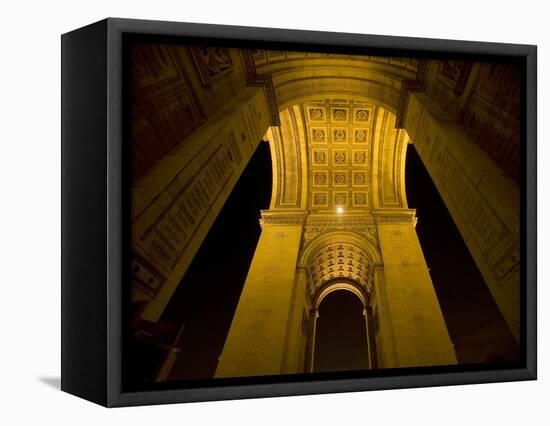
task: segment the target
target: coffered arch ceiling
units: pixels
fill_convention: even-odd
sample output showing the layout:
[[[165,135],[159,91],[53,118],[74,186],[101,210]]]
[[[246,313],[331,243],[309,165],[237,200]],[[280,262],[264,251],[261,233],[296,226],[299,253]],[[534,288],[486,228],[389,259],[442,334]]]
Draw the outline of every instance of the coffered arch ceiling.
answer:
[[[271,209],[305,209],[322,212],[341,208],[347,211],[361,211],[382,208],[407,208],[404,174],[406,147],[410,140],[406,132],[395,127],[402,81],[415,78],[418,62],[401,58],[383,58],[347,55],[318,54],[294,52],[277,52],[255,51],[253,55],[258,74],[271,76],[280,116],[280,126],[271,127],[265,136],[270,143],[273,162],[273,186]]]

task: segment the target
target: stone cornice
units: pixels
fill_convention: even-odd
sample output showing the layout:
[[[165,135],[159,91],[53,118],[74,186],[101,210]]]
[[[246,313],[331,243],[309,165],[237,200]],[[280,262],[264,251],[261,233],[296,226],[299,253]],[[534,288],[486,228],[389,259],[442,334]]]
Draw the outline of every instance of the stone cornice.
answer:
[[[264,224],[275,225],[304,225],[307,215],[308,214],[306,210],[280,210],[262,210],[261,213],[260,225],[266,225]]]
[[[413,80],[403,80],[401,87],[400,97],[397,110],[395,127],[398,129],[404,128],[408,100],[410,92],[422,92],[425,88],[425,79],[427,67],[427,61],[422,59],[419,63],[416,78]]]
[[[373,210],[372,213],[377,225],[383,224],[402,223],[411,223],[415,226],[417,221],[416,214],[416,209],[380,209],[378,210]]]
[[[314,240],[323,235],[331,233],[352,233],[369,241],[374,247],[378,247],[378,235],[374,218],[367,212],[359,213],[346,213],[342,215],[335,213],[318,213],[308,216],[305,224],[301,251],[305,250]]]
[[[309,226],[323,226],[352,227],[355,225],[362,226],[374,226],[375,222],[373,216],[368,213],[362,212],[360,213],[346,213],[342,214],[336,213],[324,213],[310,214],[307,218],[306,224]]]

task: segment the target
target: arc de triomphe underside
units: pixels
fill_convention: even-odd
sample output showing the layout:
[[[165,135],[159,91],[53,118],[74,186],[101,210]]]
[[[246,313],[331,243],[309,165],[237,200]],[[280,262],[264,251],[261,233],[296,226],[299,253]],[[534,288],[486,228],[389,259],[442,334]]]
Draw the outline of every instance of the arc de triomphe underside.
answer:
[[[334,291],[351,291],[362,304],[368,348],[368,368],[392,368],[457,364],[457,359],[415,227],[423,216],[408,206],[405,182],[406,150],[416,149],[512,334],[519,340],[519,75],[512,66],[457,61],[184,46],[143,44],[133,47],[132,165],[132,301],[141,304],[140,320],[157,323],[211,227],[259,144],[268,142],[272,161],[272,187],[270,208],[261,211],[261,234],[217,365],[215,377],[257,376],[311,372],[314,366],[316,327],[321,302]]]

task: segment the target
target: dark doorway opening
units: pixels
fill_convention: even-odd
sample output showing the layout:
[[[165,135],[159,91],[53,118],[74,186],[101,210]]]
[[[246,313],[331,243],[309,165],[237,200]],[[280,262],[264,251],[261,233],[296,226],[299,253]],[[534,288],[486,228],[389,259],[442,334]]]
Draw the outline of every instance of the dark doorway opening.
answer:
[[[363,305],[357,296],[348,291],[338,290],[327,295],[322,301],[318,308],[319,315],[316,324],[314,360],[314,372],[369,370],[368,353],[368,344],[365,318],[363,314]]]

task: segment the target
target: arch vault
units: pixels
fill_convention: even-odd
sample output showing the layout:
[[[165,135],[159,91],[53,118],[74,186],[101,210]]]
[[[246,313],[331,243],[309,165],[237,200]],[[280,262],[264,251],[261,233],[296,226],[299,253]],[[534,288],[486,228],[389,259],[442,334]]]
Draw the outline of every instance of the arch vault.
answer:
[[[518,336],[519,312],[514,302],[519,290],[519,232],[517,184],[477,142],[461,120],[478,106],[471,100],[484,94],[479,83],[485,70],[480,66],[458,68],[461,79],[445,81],[438,61],[318,53],[224,50],[227,66],[223,72],[197,66],[202,57],[188,48],[173,46],[165,50],[175,73],[186,74],[190,99],[207,99],[197,106],[197,125],[137,180],[133,188],[132,222],[133,301],[147,301],[143,317],[154,321],[158,319],[260,140],[269,142],[273,167],[273,193],[269,210],[262,211],[262,232],[216,372],[216,377],[256,376],[310,371],[315,312],[324,295],[344,287],[359,296],[365,308],[371,355],[377,368],[447,365],[457,361],[415,229],[417,212],[408,208],[405,190],[405,162],[407,145],[414,143],[467,244],[512,331]],[[460,114],[447,108],[451,94],[461,109]]]

